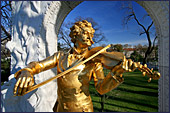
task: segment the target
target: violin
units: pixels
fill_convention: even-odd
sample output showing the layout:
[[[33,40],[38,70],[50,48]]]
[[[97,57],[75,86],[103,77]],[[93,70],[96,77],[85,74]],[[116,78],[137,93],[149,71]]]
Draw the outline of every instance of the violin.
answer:
[[[120,65],[123,69],[127,71],[128,70],[126,65],[130,65],[124,62],[128,62],[124,55],[120,52],[107,52],[106,50],[112,46],[110,45],[109,45],[105,47],[96,47],[88,51],[87,54],[85,54],[84,58],[86,59],[80,62],[80,63],[59,74],[58,75],[51,78],[45,81],[33,86],[26,92],[24,93],[26,94],[34,90],[43,85],[47,84],[47,83],[56,79],[60,77],[65,75],[79,66],[88,62],[89,61],[96,62],[100,62],[108,69],[113,69],[114,66]],[[160,78],[160,73],[158,72],[153,72],[152,73],[153,69],[149,69],[145,64],[144,66],[139,62],[137,63],[130,60],[127,60],[129,61],[131,61],[133,69],[136,68],[138,68],[142,73],[143,71],[143,75],[147,74],[149,77],[148,83],[149,82],[153,79],[155,80]],[[19,71],[14,75],[19,75],[17,74],[21,72]],[[130,69],[129,70],[130,72]]]
[[[160,73],[156,71],[153,71],[153,68],[151,69],[148,68],[146,64],[142,65],[142,64],[139,63],[141,62],[134,62],[130,59],[126,59],[126,58],[122,52],[108,52],[105,50],[98,55],[92,59],[91,60],[95,62],[101,62],[103,66],[107,68],[108,69],[113,69],[114,66],[121,65],[121,67],[125,69],[125,73],[126,72],[131,72],[135,70],[136,69],[140,70],[141,71],[143,76],[147,75],[149,78],[148,82],[151,82],[152,78],[154,80],[158,80],[160,77]],[[91,56],[99,51],[105,47],[96,47],[94,48],[90,50],[89,50],[88,54],[85,55],[85,58],[87,58]],[[130,67],[130,69],[126,69],[128,67]]]
[[[122,52],[113,52],[115,51],[111,52],[108,52],[105,50],[98,55],[91,59],[90,61],[94,62],[98,62],[102,63],[102,65],[108,69],[112,69],[113,67],[113,66],[117,65],[121,62],[123,61],[124,56]],[[105,47],[97,47],[93,48],[87,52],[86,56],[85,54],[85,59],[90,57],[91,56],[103,49]]]

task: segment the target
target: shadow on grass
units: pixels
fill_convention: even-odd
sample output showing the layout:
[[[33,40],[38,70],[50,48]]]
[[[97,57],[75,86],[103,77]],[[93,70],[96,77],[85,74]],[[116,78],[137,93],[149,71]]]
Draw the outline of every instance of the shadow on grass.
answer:
[[[151,92],[147,91],[136,91],[123,88],[118,87],[117,90],[118,90],[131,93],[145,95],[147,96],[158,97],[158,93]]]
[[[136,74],[134,75],[124,75],[125,81],[132,80],[139,81],[137,82],[147,83],[147,82],[149,78],[150,77],[143,76],[139,74],[138,75]],[[159,81],[157,80],[152,80],[151,83],[157,83]]]
[[[139,112],[148,112],[146,111],[137,109],[128,107],[126,107],[118,105],[111,103],[113,104],[107,103],[105,103],[105,106],[104,111],[107,112],[119,112],[121,111],[111,110],[107,109],[106,106],[109,105],[113,106],[113,108],[116,107],[123,108],[136,111]],[[94,106],[95,111],[99,111],[102,110],[98,108]],[[101,102],[95,101],[91,101],[94,102],[101,104],[99,103]]]
[[[148,80],[149,78],[145,76],[144,78],[142,75],[138,74],[137,76],[137,73],[134,77],[134,75],[130,76],[132,75],[124,75],[124,78],[126,82],[131,82],[132,81],[138,83],[140,83],[145,84],[143,83],[148,83]],[[158,80],[152,80],[151,83],[153,84],[157,84],[158,82]]]
[[[150,91],[136,91],[132,89],[121,88],[121,87],[118,87],[115,89],[114,90],[124,91],[124,92],[133,93],[133,94],[141,94],[141,95],[152,96],[152,97],[158,97],[158,92],[150,92]],[[95,88],[93,90],[90,90],[90,94],[94,96],[99,96],[99,93],[97,91],[94,91],[95,90]],[[136,87],[142,87],[143,88],[142,86],[139,85],[133,85],[128,83],[128,82],[127,85],[136,86]],[[158,88],[149,88],[148,86],[147,88],[149,88],[149,89],[155,89],[155,90],[158,90]],[[146,88],[146,87],[145,87]]]
[[[101,110],[101,109],[94,106],[93,109],[94,107],[94,112],[100,112]]]
[[[133,81],[132,82],[128,81],[129,82],[125,82],[122,84],[127,85],[134,86],[143,88],[147,88],[155,90],[158,90],[158,87],[149,86],[145,85],[141,85],[145,83],[140,83],[142,84],[139,83],[135,84],[137,83],[132,83]]]
[[[94,110],[94,112],[101,112],[101,108],[99,108],[95,106],[93,106]],[[104,110],[105,113],[106,111],[109,112],[117,112],[119,111],[105,109]],[[93,103],[96,102],[94,103],[99,103],[100,105],[100,102],[96,101],[92,101]]]
[[[112,96],[109,96],[109,99],[123,102],[126,102],[130,104],[138,104],[136,105],[146,106],[151,108],[158,109],[158,106],[148,104],[143,102],[143,104],[140,100],[139,102],[127,99],[124,98],[124,99]]]
[[[140,94],[146,96],[158,97],[158,93],[156,92],[158,89],[157,84],[158,86],[158,81],[156,80],[151,81],[151,83],[147,83],[148,77],[142,77],[142,73],[140,72],[136,72],[132,73],[126,73],[124,76],[125,80],[123,84],[124,85],[128,87],[145,88],[147,88],[146,91],[134,91],[136,90],[132,88],[132,89],[129,88],[127,89],[120,86],[115,89],[116,90],[122,91],[124,93]],[[114,93],[113,95],[106,94],[109,98],[108,97],[109,101],[112,100],[113,100],[113,103],[109,103],[106,99],[104,106],[105,104],[105,108],[104,111],[107,112],[121,112],[118,110],[113,110],[107,109],[107,106],[112,106],[116,108],[129,109],[129,111],[143,112],[147,112],[146,110],[135,108],[133,108],[129,106],[118,105],[117,103],[114,103],[114,100],[118,102],[125,102],[129,104],[129,105],[131,104],[138,105],[138,106],[151,108],[157,110],[158,108],[158,106],[157,105],[153,105],[148,102],[150,101],[146,102],[145,100],[134,100],[126,98],[119,97],[115,97]],[[99,95],[96,90],[97,89],[91,87],[94,87],[94,83],[92,82],[90,82],[90,86],[92,89],[90,91],[91,96],[94,96],[99,97]],[[99,112],[101,111],[100,107],[96,105],[95,107],[94,105],[94,110],[95,112]],[[93,100],[93,102],[100,104],[100,101],[97,101]],[[150,90],[151,88],[152,92]]]
[[[114,104],[106,103],[104,104],[106,105],[110,105],[114,107],[125,108],[126,109],[133,110],[139,112],[148,112],[146,111],[137,109],[128,107],[126,107]],[[107,110],[109,109],[105,109],[105,111]]]

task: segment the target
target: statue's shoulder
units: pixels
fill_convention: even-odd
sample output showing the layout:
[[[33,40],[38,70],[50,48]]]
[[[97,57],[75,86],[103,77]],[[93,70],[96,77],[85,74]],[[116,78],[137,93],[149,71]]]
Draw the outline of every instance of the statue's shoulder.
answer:
[[[64,56],[68,55],[68,52],[60,51],[58,51],[54,53],[53,56],[57,56],[55,57],[60,58]]]

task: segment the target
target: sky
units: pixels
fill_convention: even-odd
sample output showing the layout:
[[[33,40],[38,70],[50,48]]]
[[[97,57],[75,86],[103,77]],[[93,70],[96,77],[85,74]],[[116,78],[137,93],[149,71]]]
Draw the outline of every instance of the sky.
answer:
[[[126,3],[125,1],[85,1],[81,3],[70,12],[65,19],[64,22],[70,21],[74,21],[75,18],[79,16],[84,17],[90,17],[94,19],[94,21],[98,23],[101,28],[101,29],[105,36],[107,41],[102,42],[98,45],[104,44],[108,45],[109,44],[127,44],[134,45],[141,44],[143,45],[148,44],[146,37],[146,35],[139,36],[140,27],[137,24],[134,20],[130,21],[129,25],[128,23],[128,29],[127,27],[123,27],[122,22],[124,15],[125,17],[125,12],[122,10],[120,10],[121,2],[125,2]],[[144,14],[148,14],[147,13],[145,10],[145,9],[135,2],[132,2],[134,9],[135,12],[137,16],[140,20],[145,26],[149,25],[151,22],[152,21],[150,17],[148,17],[145,19],[140,19]],[[154,28],[151,29],[154,31]],[[150,38],[153,40],[153,37]]]

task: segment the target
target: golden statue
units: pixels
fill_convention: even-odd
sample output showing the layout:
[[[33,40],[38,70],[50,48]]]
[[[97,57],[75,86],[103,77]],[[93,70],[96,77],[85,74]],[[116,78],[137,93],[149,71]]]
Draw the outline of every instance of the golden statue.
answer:
[[[17,81],[14,88],[14,95],[19,96],[25,95],[27,93],[57,78],[58,90],[58,98],[56,103],[53,108],[54,112],[93,112],[93,106],[89,91],[89,84],[92,79],[94,80],[95,88],[101,95],[106,93],[110,91],[118,86],[124,81],[123,77],[121,73],[134,71],[137,67],[144,75],[146,74],[150,77],[149,81],[152,79],[160,79],[160,73],[156,72],[152,72],[152,68],[151,71],[145,64],[144,66],[139,63],[134,62],[130,59],[126,59],[122,53],[118,52],[107,52],[106,50],[109,46],[105,48],[101,47],[96,47],[90,50],[87,49],[94,43],[92,39],[95,31],[92,27],[91,23],[85,20],[81,21],[77,22],[70,28],[71,30],[70,34],[71,40],[74,44],[74,46],[69,52],[65,53],[60,51],[49,57],[48,57],[42,61],[29,63],[27,67],[22,69],[15,73],[15,77]],[[56,67],[57,67],[57,75],[51,79],[39,84],[34,86],[34,79],[33,75],[37,74],[43,71],[50,69]],[[104,76],[103,67],[111,70],[105,78]]]

